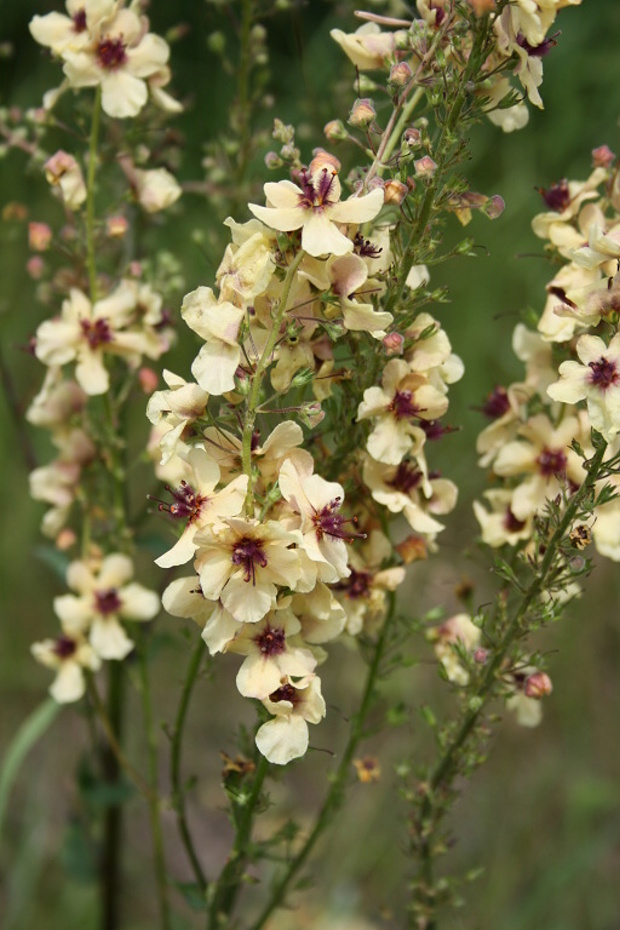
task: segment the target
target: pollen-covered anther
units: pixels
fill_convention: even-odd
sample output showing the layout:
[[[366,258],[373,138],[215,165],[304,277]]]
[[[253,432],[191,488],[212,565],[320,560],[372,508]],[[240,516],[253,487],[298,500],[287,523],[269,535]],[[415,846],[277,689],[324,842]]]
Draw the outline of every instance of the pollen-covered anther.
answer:
[[[614,385],[618,384],[620,377],[616,363],[605,357],[602,357],[597,360],[589,363],[588,366],[591,370],[589,378],[590,383],[604,391]]]
[[[244,581],[249,582],[256,583],[256,564],[261,568],[265,568],[269,564],[263,548],[262,543],[258,540],[251,537],[244,537],[236,543],[233,549],[231,558],[234,565],[239,565],[244,567]]]
[[[99,318],[93,321],[84,318],[80,322],[82,333],[89,345],[91,349],[95,350],[101,345],[109,343],[113,341],[113,335],[109,324],[106,318]]]
[[[119,38],[104,38],[97,46],[96,54],[100,65],[104,68],[113,70],[119,67],[125,63],[127,59],[125,43]]]
[[[166,490],[171,494],[174,499],[172,503],[159,502],[158,508],[160,512],[167,512],[173,517],[179,519],[184,519],[190,522],[196,520],[200,513],[203,505],[208,499],[206,496],[198,495],[187,481],[182,480],[178,488],[174,489],[170,486],[166,485]]]
[[[567,461],[567,457],[564,451],[560,449],[550,449],[545,447],[537,458],[536,463],[541,474],[546,477],[564,477],[566,473]]]
[[[254,641],[262,654],[266,656],[275,656],[280,655],[286,651],[286,636],[283,628],[267,626],[260,634],[254,637]]]
[[[121,601],[115,588],[108,589],[95,592],[95,608],[98,613],[106,616],[112,614],[117,613],[121,606]]]

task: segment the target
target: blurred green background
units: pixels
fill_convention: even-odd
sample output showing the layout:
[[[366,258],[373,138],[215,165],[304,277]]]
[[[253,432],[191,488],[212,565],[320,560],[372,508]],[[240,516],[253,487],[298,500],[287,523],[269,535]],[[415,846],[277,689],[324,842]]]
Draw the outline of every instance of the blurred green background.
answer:
[[[549,650],[554,691],[540,729],[526,732],[507,719],[493,741],[489,762],[465,788],[454,818],[455,845],[445,863],[457,873],[482,865],[486,873],[465,892],[467,910],[447,917],[441,927],[483,930],[617,930],[620,918],[620,639],[617,566],[600,561],[589,583],[587,597],[536,644]],[[520,376],[510,349],[510,334],[525,307],[540,309],[551,272],[529,225],[541,202],[534,189],[565,177],[579,179],[589,174],[591,149],[604,143],[619,152],[620,74],[620,5],[617,0],[586,0],[560,13],[558,46],[545,61],[544,112],[532,110],[528,127],[507,137],[488,123],[476,127],[468,173],[476,190],[504,197],[506,212],[494,223],[477,216],[467,231],[482,246],[478,260],[461,259],[437,269],[432,281],[450,286],[451,302],[435,309],[466,365],[466,376],[451,392],[450,422],[464,428],[445,440],[442,467],[461,487],[461,502],[442,536],[440,556],[411,570],[418,612],[440,603],[451,613],[458,607],[453,590],[464,575],[474,580],[479,603],[489,595],[488,558],[469,544],[476,531],[470,499],[484,487],[484,474],[477,469],[473,438],[483,423],[474,408],[494,385]],[[389,699],[412,710],[408,723],[367,744],[382,759],[382,783],[354,788],[347,806],[313,868],[316,883],[280,927],[359,927],[348,915],[363,914],[376,926],[391,927],[405,897],[402,812],[396,800],[392,766],[421,752],[426,739],[417,710],[422,701],[450,706],[427,651],[422,664],[389,685]],[[12,798],[0,859],[5,930],[95,928],[95,897],[86,855],[75,838],[82,813],[72,785],[74,769],[86,739],[84,719],[69,709],[30,756]],[[0,680],[2,691],[0,744],[5,747],[20,722],[42,699],[50,677],[30,659],[29,644],[55,631],[50,599],[61,590],[57,579],[39,555],[42,506],[29,500],[19,434],[4,398],[0,400],[0,434],[3,525],[0,537]],[[355,28],[350,1],[295,2],[268,22],[271,77],[267,88],[276,104],[255,117],[257,127],[268,127],[274,115],[299,124],[303,158],[323,142],[321,126],[346,112],[334,112],[335,87],[350,87],[352,74],[329,36],[330,27]],[[153,0],[149,11],[153,30],[162,33],[182,21],[190,29],[172,50],[173,92],[191,105],[174,124],[186,137],[181,179],[201,178],[202,143],[217,140],[236,90],[207,44],[208,34],[223,30],[234,63],[234,34],[222,5],[193,0]],[[235,721],[252,718],[231,686],[236,662],[222,661],[213,684],[202,681],[194,702],[187,744],[187,769],[199,776],[195,813],[208,868],[213,872],[226,854],[227,829],[218,782],[218,749],[234,750],[224,703]],[[44,371],[22,348],[44,315],[24,266],[28,257],[26,224],[4,224],[0,230],[0,348],[23,408],[37,389]],[[0,42],[11,43],[15,54],[0,60],[1,106],[37,106],[44,90],[59,83],[59,71],[30,39],[26,26],[32,15],[60,8],[57,3],[0,0]],[[214,211],[202,197],[187,198],[187,208],[169,218],[161,237],[182,263],[188,290],[211,281],[218,253],[196,247],[194,229],[213,236]],[[145,809],[136,799],[130,805],[132,852],[126,896],[127,930],[152,927],[153,907]],[[332,722],[311,735],[317,747],[337,747],[362,669],[356,655],[334,648],[323,682]],[[25,173],[23,154],[13,151],[0,160],[0,211],[11,200],[28,204],[29,220],[58,216],[41,177]],[[158,718],[170,721],[187,652],[177,621],[158,620],[171,643],[155,657]],[[273,787],[283,810],[305,812],[322,793],[330,756],[316,752]],[[187,870],[170,822],[170,865],[174,878],[187,879]],[[266,174],[257,156],[251,172],[258,193]],[[50,453],[44,438],[29,432],[41,461]],[[141,752],[140,736],[131,736],[130,751]],[[183,352],[169,366],[182,373]],[[330,916],[323,925],[316,899]],[[464,235],[455,222],[447,237]],[[270,811],[265,820],[277,824],[277,812]],[[200,926],[187,911],[186,926]]]

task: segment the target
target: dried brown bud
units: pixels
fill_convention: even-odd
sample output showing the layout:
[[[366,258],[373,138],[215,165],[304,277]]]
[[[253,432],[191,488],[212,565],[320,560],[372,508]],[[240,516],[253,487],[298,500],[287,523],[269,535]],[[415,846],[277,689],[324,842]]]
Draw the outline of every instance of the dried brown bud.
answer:
[[[425,540],[421,537],[412,534],[394,547],[401,557],[405,564],[410,564],[415,561],[419,560],[423,560],[427,558],[427,548]]]

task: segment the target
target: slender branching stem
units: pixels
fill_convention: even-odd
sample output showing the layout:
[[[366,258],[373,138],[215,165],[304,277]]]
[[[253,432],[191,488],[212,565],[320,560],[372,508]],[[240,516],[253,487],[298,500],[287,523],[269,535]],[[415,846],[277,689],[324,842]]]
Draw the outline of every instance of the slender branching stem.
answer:
[[[87,267],[88,271],[90,298],[93,304],[97,299],[97,280],[95,254],[95,183],[101,107],[101,86],[96,89],[89,143],[88,167],[87,176],[86,223]]]
[[[390,606],[384,623],[376,643],[368,669],[365,685],[359,708],[352,718],[350,734],[338,767],[331,781],[331,785],[320,810],[317,815],[314,825],[303,845],[289,863],[282,877],[274,883],[270,897],[258,919],[250,926],[249,930],[262,930],[273,913],[283,902],[294,878],[306,862],[317,841],[332,821],[335,814],[342,804],[352,762],[359,744],[364,737],[366,721],[376,695],[376,687],[384,657],[389,643],[395,616],[395,596],[390,593]]]
[[[179,832],[196,880],[203,892],[207,886],[207,881],[194,845],[187,821],[185,799],[186,791],[181,782],[181,758],[184,729],[191,696],[203,658],[205,646],[203,640],[199,639],[191,658],[178,709],[171,744],[171,774],[173,803],[177,818]]]
[[[147,743],[148,775],[150,790],[148,801],[150,823],[153,845],[153,857],[161,930],[170,930],[170,907],[168,897],[167,876],[160,811],[157,741],[153,723],[150,680],[147,650],[148,646],[147,637],[143,635],[140,642],[139,656],[140,684],[145,732]]]

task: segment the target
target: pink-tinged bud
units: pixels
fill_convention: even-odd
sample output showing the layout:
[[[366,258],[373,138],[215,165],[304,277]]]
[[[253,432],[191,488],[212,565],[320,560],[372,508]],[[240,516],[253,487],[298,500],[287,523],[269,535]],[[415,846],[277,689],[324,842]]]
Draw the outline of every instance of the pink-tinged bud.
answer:
[[[418,147],[421,143],[421,134],[419,130],[415,128],[408,128],[404,134],[404,139],[407,145],[411,148]]]
[[[69,528],[65,528],[57,535],[55,542],[56,548],[61,551],[65,551],[71,548],[77,541],[77,537],[74,531]]]
[[[489,653],[486,649],[479,647],[474,651],[473,656],[475,662],[482,665],[486,663],[488,659]]]
[[[418,177],[423,178],[432,178],[434,175],[437,168],[437,165],[430,156],[426,155],[414,162],[415,172]]]
[[[395,87],[402,87],[409,83],[413,76],[413,72],[409,65],[403,61],[394,64],[391,68],[389,78],[389,83]]]
[[[129,266],[128,271],[131,276],[137,278],[141,277],[142,273],[142,264],[138,261],[132,261]]]
[[[362,128],[368,127],[376,119],[376,113],[373,101],[369,98],[358,98],[355,102],[351,110],[348,121],[351,125]]]
[[[551,679],[546,673],[540,672],[536,672],[527,678],[524,688],[525,695],[530,698],[540,699],[551,694],[553,689]]]
[[[423,537],[418,536],[411,534],[402,541],[394,546],[400,556],[405,564],[410,564],[415,561],[427,559],[427,547],[426,542]]]
[[[399,332],[392,332],[384,336],[382,340],[386,355],[388,356],[403,355],[404,338]]]
[[[409,191],[409,189],[407,185],[395,179],[391,179],[384,184],[384,202],[387,204],[392,203],[390,204],[401,205]]]
[[[299,418],[304,424],[310,428],[313,428],[319,425],[325,417],[325,413],[322,408],[320,402],[315,401],[306,403],[299,408]]]
[[[611,151],[607,145],[603,145],[596,148],[592,151],[592,164],[594,168],[598,167],[609,168],[616,158],[615,154]]]
[[[141,388],[144,393],[150,395],[158,388],[158,375],[154,370],[146,366],[139,368],[138,377]]]
[[[52,237],[52,231],[48,224],[37,222],[30,222],[28,226],[28,235],[29,247],[34,251],[42,252],[48,250]]]
[[[482,212],[491,220],[498,218],[503,212],[505,208],[505,203],[503,199],[500,195],[493,195],[482,208]]]
[[[321,148],[318,148],[313,151],[313,158],[309,165],[309,171],[312,176],[325,168],[339,174],[341,167],[341,162],[334,156]]]
[[[106,222],[106,229],[108,237],[121,239],[125,236],[128,230],[129,226],[127,219],[121,215],[117,215],[108,218]]]
[[[279,155],[275,151],[271,151],[266,154],[264,160],[266,167],[270,170],[274,170],[282,166],[283,162]]]
[[[35,255],[28,260],[26,267],[27,272],[33,280],[39,280],[43,275],[45,268],[45,264],[41,256]]]
[[[347,131],[341,120],[330,120],[324,127],[324,134],[329,141],[342,141],[348,137]]]
[[[74,157],[60,149],[44,163],[45,176],[48,182],[66,206],[72,210],[77,210],[86,199],[87,192],[81,169]]]

